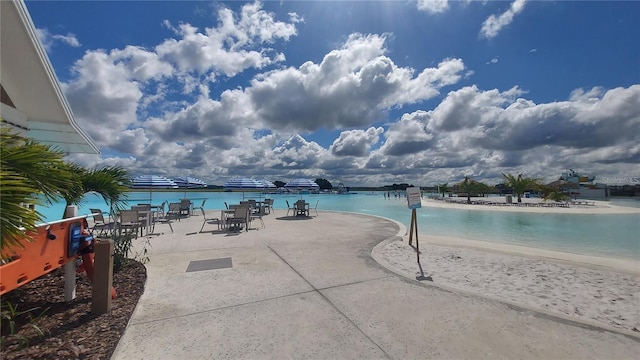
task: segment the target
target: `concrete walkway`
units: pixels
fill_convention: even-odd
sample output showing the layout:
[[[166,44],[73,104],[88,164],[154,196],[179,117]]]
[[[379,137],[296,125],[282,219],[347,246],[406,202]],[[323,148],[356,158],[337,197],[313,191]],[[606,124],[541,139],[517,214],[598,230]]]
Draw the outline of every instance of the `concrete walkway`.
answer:
[[[286,210],[278,210],[264,218],[266,228],[233,234],[217,231],[217,225],[207,224],[203,233],[197,233],[202,224],[202,216],[195,216],[173,224],[175,232],[171,234],[167,224],[156,225],[156,232],[169,232],[149,239],[146,288],[112,359],[411,359],[502,359],[525,358],[636,359],[640,349],[640,342],[635,338],[569,321],[478,296],[449,291],[397,275],[377,263],[370,254],[378,243],[406,234],[403,226],[390,220],[357,214],[322,212],[316,217],[304,220],[285,216]],[[141,238],[136,244],[139,251],[147,241]],[[207,217],[218,216],[219,212],[207,211]]]

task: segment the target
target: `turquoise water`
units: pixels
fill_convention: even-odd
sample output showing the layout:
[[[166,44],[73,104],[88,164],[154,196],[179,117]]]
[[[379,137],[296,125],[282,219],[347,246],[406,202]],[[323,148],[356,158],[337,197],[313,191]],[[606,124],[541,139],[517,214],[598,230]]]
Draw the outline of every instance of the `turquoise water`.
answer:
[[[422,208],[417,210],[419,233],[520,245],[590,255],[627,258],[640,260],[640,214],[605,215],[593,214],[548,214],[513,212],[466,210],[433,208]],[[254,198],[267,197],[275,199],[274,208],[287,209],[286,200],[291,204],[302,197],[314,207],[318,200],[318,210],[332,210],[377,215],[393,219],[409,227],[411,212],[407,207],[406,198],[393,198],[385,199],[382,192],[343,195],[333,194],[305,194],[301,195],[283,194],[244,194],[245,198]],[[224,202],[231,204],[236,203],[243,199],[243,194],[235,192],[155,192],[129,192],[129,204],[145,203],[160,204],[164,201],[176,202],[185,196],[198,205],[206,198],[205,209],[221,209],[225,207]],[[98,196],[89,193],[79,208],[79,214],[87,214],[90,208],[108,209],[107,204]],[[45,215],[47,221],[59,220],[64,212],[64,204],[58,202],[48,207],[38,206],[39,211]],[[640,201],[632,199],[615,199],[614,203],[625,206],[640,207]]]

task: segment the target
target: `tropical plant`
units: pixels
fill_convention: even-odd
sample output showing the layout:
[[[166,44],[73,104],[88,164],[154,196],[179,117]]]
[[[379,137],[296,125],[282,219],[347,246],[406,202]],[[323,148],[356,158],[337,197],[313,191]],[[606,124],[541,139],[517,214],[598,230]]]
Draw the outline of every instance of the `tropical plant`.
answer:
[[[62,192],[76,187],[77,183],[73,176],[67,171],[63,159],[63,152],[11,132],[6,128],[1,128],[0,133],[0,190],[0,228],[1,238],[0,248],[4,249],[11,247],[22,246],[20,241],[26,238],[27,231],[34,230],[37,224],[42,221],[43,216],[34,209],[35,205],[50,203],[59,198]]]
[[[527,177],[523,177],[523,174],[519,174],[517,177],[511,174],[506,174],[502,173],[505,180],[505,185],[513,190],[517,195],[517,201],[522,203],[522,195],[525,191],[538,189],[540,187],[541,183],[539,179]]]
[[[46,312],[50,308],[48,307],[35,316],[32,314],[41,308],[36,307],[26,310],[18,310],[18,304],[14,304],[8,301],[3,300],[1,305],[0,316],[2,320],[2,336],[0,339],[0,343],[4,344],[6,337],[17,334],[18,327],[26,325],[32,328],[39,336],[44,336],[44,332],[35,324]],[[23,346],[28,346],[28,339],[24,337],[20,339]]]
[[[437,185],[438,186],[438,190],[441,194],[442,192],[442,197],[445,197],[445,193],[449,192],[450,190],[448,183],[445,183]]]
[[[471,194],[483,194],[491,191],[491,188],[487,185],[481,182],[476,181],[471,179],[469,176],[465,176],[464,180],[458,184],[458,188],[464,192],[467,196],[467,203],[471,203]]]
[[[80,205],[85,194],[89,192],[94,192],[100,195],[110,207],[111,210],[119,211],[124,208],[125,202],[127,197],[126,192],[128,190],[129,178],[128,174],[123,168],[116,166],[91,169],[86,169],[74,164],[66,163],[68,170],[75,178],[79,185],[62,193],[67,205]]]

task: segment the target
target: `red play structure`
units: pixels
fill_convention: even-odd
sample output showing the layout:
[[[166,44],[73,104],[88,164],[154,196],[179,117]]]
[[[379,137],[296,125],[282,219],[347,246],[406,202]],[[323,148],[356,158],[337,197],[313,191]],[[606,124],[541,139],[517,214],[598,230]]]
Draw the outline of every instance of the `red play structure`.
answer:
[[[93,282],[94,262],[94,252],[81,251],[87,247],[92,246],[92,242],[88,240],[85,224],[86,215],[56,221],[41,225],[35,231],[27,233],[28,238],[20,242],[25,248],[18,247],[2,250],[2,259],[12,259],[8,263],[0,265],[0,296],[63,266],[67,263],[75,260],[78,256],[82,256],[83,264],[89,278]],[[112,287],[111,294],[112,298],[116,298],[116,291]]]

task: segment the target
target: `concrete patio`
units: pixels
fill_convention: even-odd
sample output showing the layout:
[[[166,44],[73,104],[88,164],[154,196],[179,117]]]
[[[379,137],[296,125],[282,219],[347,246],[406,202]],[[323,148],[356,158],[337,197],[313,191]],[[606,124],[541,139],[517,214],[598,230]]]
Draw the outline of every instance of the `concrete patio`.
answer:
[[[414,359],[437,358],[447,359],[578,358],[584,359],[635,358],[640,351],[639,338],[605,330],[479,296],[441,289],[429,283],[403,277],[381,266],[371,255],[377,245],[406,234],[404,226],[388,219],[356,214],[319,211],[319,216],[308,218],[286,217],[286,210],[277,210],[264,218],[265,228],[232,233],[217,230],[216,224],[207,224],[201,234],[202,216],[196,216],[173,223],[174,233],[164,224],[157,224],[155,231],[162,234],[138,239],[135,244],[138,251],[146,247],[150,261],[146,264],[148,275],[146,288],[112,359]],[[207,217],[219,216],[219,211],[208,210]]]

